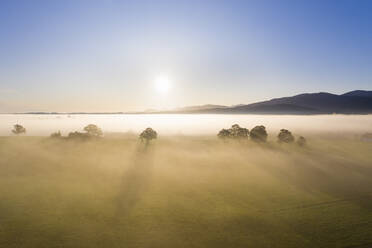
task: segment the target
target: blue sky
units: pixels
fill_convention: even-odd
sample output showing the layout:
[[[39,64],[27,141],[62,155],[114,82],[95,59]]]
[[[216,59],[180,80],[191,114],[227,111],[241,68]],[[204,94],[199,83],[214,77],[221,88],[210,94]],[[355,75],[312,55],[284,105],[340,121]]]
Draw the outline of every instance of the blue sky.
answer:
[[[334,93],[341,93],[356,89],[372,89],[372,1],[363,0],[355,1],[304,1],[300,0],[286,1],[157,1],[77,0],[51,1],[3,0],[0,4],[0,112],[41,111],[127,111],[154,108],[168,108],[209,103],[231,105],[308,92],[328,91]],[[157,77],[167,77],[170,83],[170,91],[164,94],[156,91],[154,84]]]

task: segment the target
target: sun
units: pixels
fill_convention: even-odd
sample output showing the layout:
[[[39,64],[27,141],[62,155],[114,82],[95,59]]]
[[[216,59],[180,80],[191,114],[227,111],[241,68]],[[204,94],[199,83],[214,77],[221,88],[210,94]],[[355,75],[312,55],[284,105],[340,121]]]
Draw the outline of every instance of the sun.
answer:
[[[167,93],[170,89],[171,84],[169,78],[165,76],[160,76],[155,79],[155,88],[157,92],[163,94]]]

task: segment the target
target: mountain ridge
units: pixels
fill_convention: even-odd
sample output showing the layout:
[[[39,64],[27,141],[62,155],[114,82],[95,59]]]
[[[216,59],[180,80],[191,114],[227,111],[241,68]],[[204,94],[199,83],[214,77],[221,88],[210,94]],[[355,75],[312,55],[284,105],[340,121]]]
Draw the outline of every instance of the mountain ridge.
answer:
[[[300,115],[321,114],[372,114],[372,91],[356,90],[339,95],[326,92],[312,93],[304,93],[288,97],[274,98],[269,100],[248,104],[243,104],[221,108],[217,108],[199,109],[195,111],[179,111],[175,110],[171,111],[159,111],[163,113],[212,113],[219,114],[217,113],[226,114],[296,114]]]
[[[49,112],[38,112],[16,113],[17,114],[280,114],[303,115],[326,114],[372,114],[372,91],[362,90],[355,90],[338,95],[326,92],[310,93],[304,93],[286,97],[274,98],[269,100],[257,102],[249,104],[241,104],[229,106],[210,104],[190,106],[182,107],[170,110],[153,110],[134,112],[71,112],[67,113]]]

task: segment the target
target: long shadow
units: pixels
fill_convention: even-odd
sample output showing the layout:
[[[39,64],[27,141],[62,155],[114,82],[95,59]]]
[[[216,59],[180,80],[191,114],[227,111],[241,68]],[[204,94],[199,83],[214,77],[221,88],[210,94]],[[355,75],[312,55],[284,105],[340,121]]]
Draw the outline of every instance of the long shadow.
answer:
[[[137,147],[135,152],[134,152],[131,166],[125,171],[122,177],[120,188],[117,200],[117,210],[116,214],[118,218],[119,217],[129,216],[132,212],[136,205],[140,200],[142,195],[147,191],[151,180],[153,168],[153,146],[140,143]]]
[[[372,209],[372,182],[370,179],[372,176],[372,169],[352,161],[339,158],[329,158],[327,154],[309,153],[301,158],[296,158],[290,161],[287,166],[278,166],[274,163],[270,164],[263,164],[261,168],[277,178],[283,180],[299,189],[309,193],[316,191],[325,193],[334,197],[334,201],[321,202],[313,204],[306,204],[288,208],[288,210],[299,209],[311,207],[326,206],[343,202],[351,202],[364,208],[368,209]],[[281,212],[287,208],[276,210]]]

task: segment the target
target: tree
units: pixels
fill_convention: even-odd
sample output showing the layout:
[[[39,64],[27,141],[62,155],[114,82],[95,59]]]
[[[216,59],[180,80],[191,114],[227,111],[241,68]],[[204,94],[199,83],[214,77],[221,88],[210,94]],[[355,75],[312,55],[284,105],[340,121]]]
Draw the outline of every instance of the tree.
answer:
[[[294,137],[290,131],[285,129],[281,129],[278,135],[278,142],[281,143],[291,143],[295,141]]]
[[[12,132],[17,135],[24,133],[26,133],[26,129],[21,125],[18,124],[14,125],[14,130],[13,128]]]
[[[222,139],[232,138],[236,139],[247,138],[249,133],[249,130],[245,128],[240,127],[238,124],[234,124],[230,129],[224,129],[220,130],[217,136]]]
[[[233,138],[239,139],[242,138],[247,138],[249,133],[249,130],[247,128],[243,128],[238,125],[239,124],[235,124],[229,129],[230,133],[230,136]]]
[[[92,137],[101,137],[103,134],[102,130],[96,125],[92,124],[90,124],[85,127],[84,128],[84,132],[85,130],[87,134]]]
[[[50,135],[51,138],[61,138],[62,136],[61,132],[59,131],[57,132],[55,132]]]
[[[231,134],[229,129],[223,129],[221,130],[220,130],[218,134],[217,133],[218,138],[225,139],[230,138]]]
[[[301,146],[301,147],[306,145],[307,141],[306,140],[303,136],[300,136],[297,140],[297,145]]]
[[[157,132],[151,128],[146,128],[140,135],[139,137],[142,142],[145,140],[147,145],[151,140],[156,139],[157,139]]]
[[[265,126],[261,125],[259,126],[255,126],[250,132],[250,136],[251,140],[255,141],[256,142],[266,142],[267,140],[268,134],[267,134]]]

